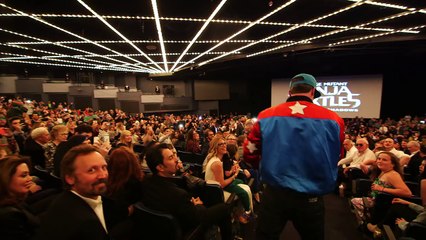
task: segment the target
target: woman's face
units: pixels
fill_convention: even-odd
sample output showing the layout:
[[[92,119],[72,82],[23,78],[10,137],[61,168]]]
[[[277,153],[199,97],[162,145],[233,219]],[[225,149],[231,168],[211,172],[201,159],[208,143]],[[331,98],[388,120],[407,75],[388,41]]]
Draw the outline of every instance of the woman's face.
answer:
[[[66,141],[68,137],[68,131],[64,130],[66,131],[60,131],[56,134],[58,134],[56,137],[56,139],[60,141],[61,142]]]
[[[125,141],[123,142],[130,143],[132,140],[132,135],[125,135],[123,139]]]
[[[217,151],[219,154],[223,154],[222,155],[227,153],[227,145],[225,141],[224,140],[220,140],[218,143]]]
[[[391,157],[389,155],[385,154],[381,153],[383,154],[379,154],[376,161],[377,163],[377,165],[380,170],[385,172],[393,169],[394,166],[391,161]]]
[[[14,175],[12,176],[9,187],[10,192],[11,192],[18,195],[26,194],[30,191],[29,190],[33,183],[32,181],[32,177],[30,176],[29,169],[26,163],[19,164]]]

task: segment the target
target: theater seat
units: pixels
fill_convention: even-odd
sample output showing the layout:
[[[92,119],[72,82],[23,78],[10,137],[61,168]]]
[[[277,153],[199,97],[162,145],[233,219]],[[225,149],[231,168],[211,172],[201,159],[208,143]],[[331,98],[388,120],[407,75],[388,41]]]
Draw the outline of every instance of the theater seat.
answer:
[[[426,235],[426,225],[423,224],[418,222],[410,222],[407,226],[406,230],[401,234],[404,236],[398,237],[397,238],[398,232],[396,235],[395,232],[387,225],[383,225],[384,233],[384,238],[387,240],[394,240],[398,239],[402,240],[417,239],[423,239]]]
[[[134,212],[132,216],[135,226],[132,235],[140,237],[137,239],[145,239],[168,240],[192,240],[199,239],[202,234],[202,230],[200,226],[184,236],[179,225],[176,219],[170,214],[154,210],[147,207],[141,202],[139,202],[134,205]]]

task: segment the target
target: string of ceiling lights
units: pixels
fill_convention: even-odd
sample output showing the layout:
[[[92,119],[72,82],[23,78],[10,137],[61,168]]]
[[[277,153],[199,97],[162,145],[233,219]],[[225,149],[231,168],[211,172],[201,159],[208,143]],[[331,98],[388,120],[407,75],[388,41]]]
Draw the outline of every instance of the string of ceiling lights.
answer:
[[[281,45],[260,51],[244,54],[247,58],[272,52],[292,46],[310,43],[325,37],[352,30],[361,30],[379,32],[327,44],[331,47],[351,43],[398,33],[418,34],[420,29],[425,28],[426,25],[412,26],[398,29],[392,28],[369,27],[371,25],[419,13],[426,14],[426,9],[409,8],[405,6],[367,0],[347,0],[354,3],[341,9],[301,23],[292,23],[264,21],[271,16],[285,9],[297,1],[290,0],[254,21],[213,19],[226,3],[226,0],[221,1],[207,19],[199,18],[184,18],[160,16],[156,0],[151,0],[154,16],[134,16],[100,15],[82,0],[77,1],[92,14],[29,14],[0,2],[0,6],[15,12],[0,14],[0,17],[27,17],[79,39],[79,41],[51,41],[1,28],[0,31],[31,39],[32,41],[21,41],[0,43],[3,46],[23,49],[48,55],[40,56],[2,52],[0,53],[9,57],[0,58],[0,61],[25,63],[25,60],[44,60],[52,62],[27,61],[26,63],[44,65],[99,69],[116,71],[158,73],[178,71],[191,64],[201,66],[233,54],[243,54],[243,50],[261,43],[273,43]],[[97,40],[89,39],[45,20],[49,18],[93,18],[98,19],[123,40]],[[316,24],[321,20],[334,16],[362,5],[369,5],[402,10],[403,12],[386,17],[353,26]],[[119,31],[109,23],[106,19],[131,19],[154,20],[159,40],[132,40]],[[201,27],[191,40],[177,40],[163,39],[161,21],[204,22]],[[198,39],[209,24],[212,23],[241,24],[245,26],[223,40],[202,40]],[[258,40],[239,40],[233,39],[256,25],[288,26],[288,28]],[[273,40],[277,37],[302,28],[330,28],[335,30],[295,41],[285,40]],[[79,52],[84,54],[66,54],[29,47],[25,47],[21,45],[51,45]],[[115,43],[128,44],[134,48],[139,54],[124,54],[105,45]],[[137,43],[160,43],[161,53],[146,53],[136,46]],[[71,47],[70,45],[90,44],[106,50],[113,54],[101,54],[76,47]],[[224,43],[244,43],[245,45],[229,51],[213,51]],[[165,44],[187,44],[183,52],[167,52]],[[190,52],[191,47],[195,44],[211,44],[216,44],[204,52]],[[204,55],[216,56],[198,63],[196,62]],[[162,62],[157,62],[149,57],[162,56]],[[196,56],[190,60],[182,61],[185,55]],[[180,56],[174,61],[168,61],[167,56]],[[134,57],[143,57],[149,61],[145,62]],[[80,61],[65,60],[64,58],[78,59]],[[269,1],[270,8],[274,5],[274,1]],[[101,58],[105,61],[96,60],[91,58]],[[170,70],[168,64],[173,64]]]

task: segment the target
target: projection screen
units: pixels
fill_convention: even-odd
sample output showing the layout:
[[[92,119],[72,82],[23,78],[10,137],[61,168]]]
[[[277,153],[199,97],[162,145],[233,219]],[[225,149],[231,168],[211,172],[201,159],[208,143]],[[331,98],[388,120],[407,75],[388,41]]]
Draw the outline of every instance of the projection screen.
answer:
[[[315,104],[320,105],[336,112],[343,118],[353,118],[357,117],[372,118],[380,118],[380,112],[382,92],[382,75],[358,75],[356,76],[338,76],[316,77],[317,81],[317,90],[323,95],[319,98],[313,100]],[[286,79],[272,79],[271,84],[271,105],[274,106],[286,101],[288,97],[290,78]]]

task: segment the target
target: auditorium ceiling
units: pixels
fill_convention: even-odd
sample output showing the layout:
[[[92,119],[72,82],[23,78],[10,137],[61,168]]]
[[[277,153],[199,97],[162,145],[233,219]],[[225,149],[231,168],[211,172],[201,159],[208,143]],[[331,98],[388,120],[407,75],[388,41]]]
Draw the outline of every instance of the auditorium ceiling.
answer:
[[[260,57],[278,53],[283,55],[311,49],[336,49],[350,47],[353,51],[367,43],[417,42],[426,40],[426,1],[414,0],[259,0],[63,0],[0,0],[0,65],[30,65],[92,70],[148,73],[154,76],[166,76],[178,71],[186,71],[215,64],[226,64],[234,61]]]

